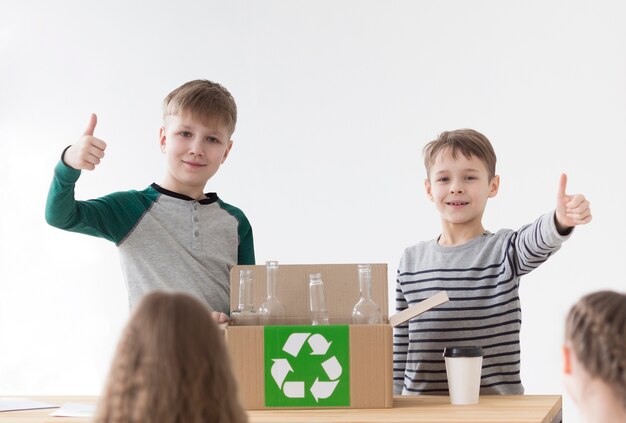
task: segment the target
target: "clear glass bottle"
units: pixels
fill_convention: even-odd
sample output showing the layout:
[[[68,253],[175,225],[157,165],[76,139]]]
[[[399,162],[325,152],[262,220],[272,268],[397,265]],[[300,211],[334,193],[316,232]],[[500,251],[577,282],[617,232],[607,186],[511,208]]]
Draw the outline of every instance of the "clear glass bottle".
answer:
[[[278,261],[266,261],[267,287],[267,299],[260,305],[258,312],[261,324],[267,325],[272,324],[278,324],[285,314],[285,310],[283,305],[277,297],[276,294],[276,272],[278,268]]]
[[[328,325],[329,323],[328,312],[326,306],[323,282],[320,273],[309,274],[310,307],[312,324],[315,325]]]
[[[354,307],[352,313],[353,324],[378,324],[382,323],[382,318],[380,308],[371,298],[371,266],[368,264],[362,264],[358,266],[360,293],[361,297]]]
[[[234,325],[243,326],[258,325],[258,314],[254,311],[253,300],[253,286],[252,271],[248,269],[240,270],[240,275],[238,308],[231,313],[231,317]]]

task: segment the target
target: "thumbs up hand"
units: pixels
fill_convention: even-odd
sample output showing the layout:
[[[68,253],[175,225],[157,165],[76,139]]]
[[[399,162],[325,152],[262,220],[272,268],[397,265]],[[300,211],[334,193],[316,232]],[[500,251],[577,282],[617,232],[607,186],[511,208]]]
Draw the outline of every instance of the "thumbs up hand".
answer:
[[[577,225],[585,224],[591,221],[592,217],[590,207],[590,202],[581,194],[570,195],[566,194],[567,177],[566,173],[561,175],[559,188],[557,196],[556,219],[557,228],[560,233],[567,233],[569,229]]]
[[[88,125],[84,133],[79,140],[65,151],[63,158],[65,164],[75,169],[82,170],[94,170],[104,156],[104,151],[107,147],[105,142],[93,136],[97,121],[96,115],[92,114]]]

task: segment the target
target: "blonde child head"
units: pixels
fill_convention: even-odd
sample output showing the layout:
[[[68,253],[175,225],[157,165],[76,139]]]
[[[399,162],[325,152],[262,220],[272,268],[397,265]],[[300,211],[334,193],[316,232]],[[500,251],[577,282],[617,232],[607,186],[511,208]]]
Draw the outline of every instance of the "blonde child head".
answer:
[[[107,385],[98,408],[95,422],[199,422],[246,422],[247,418],[238,398],[237,389],[223,337],[205,305],[189,295],[181,293],[167,293],[158,291],[146,295],[137,306],[122,335],[111,368]]]
[[[237,109],[235,101],[232,95],[225,87],[218,83],[207,80],[194,80],[183,84],[167,95],[162,104],[163,114],[164,121],[167,116],[174,115],[179,117],[185,114],[190,114],[192,118],[197,120],[206,125],[215,120],[227,128],[231,136],[235,129],[237,118]]]

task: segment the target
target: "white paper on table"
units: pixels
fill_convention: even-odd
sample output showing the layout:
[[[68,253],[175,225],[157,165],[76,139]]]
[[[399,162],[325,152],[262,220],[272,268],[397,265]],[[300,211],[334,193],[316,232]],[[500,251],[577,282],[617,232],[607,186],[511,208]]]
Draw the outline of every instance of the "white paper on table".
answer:
[[[83,403],[65,402],[61,407],[50,414],[50,416],[59,417],[92,417],[94,414],[96,405],[93,403]]]
[[[0,412],[7,411],[29,410],[38,409],[53,408],[57,408],[59,405],[44,402],[36,401],[26,398],[0,397]]]

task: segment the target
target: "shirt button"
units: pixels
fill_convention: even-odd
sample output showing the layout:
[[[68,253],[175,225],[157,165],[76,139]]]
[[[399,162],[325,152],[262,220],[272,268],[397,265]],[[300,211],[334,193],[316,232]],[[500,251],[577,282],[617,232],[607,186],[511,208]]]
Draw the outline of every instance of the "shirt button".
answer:
[[[199,220],[197,216],[194,216],[193,219],[194,222],[198,222]]]
[[[197,210],[198,206],[196,202],[193,206],[194,210]]]
[[[198,237],[199,236],[199,232],[197,231],[194,232],[194,237]]]

